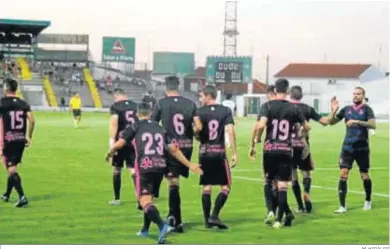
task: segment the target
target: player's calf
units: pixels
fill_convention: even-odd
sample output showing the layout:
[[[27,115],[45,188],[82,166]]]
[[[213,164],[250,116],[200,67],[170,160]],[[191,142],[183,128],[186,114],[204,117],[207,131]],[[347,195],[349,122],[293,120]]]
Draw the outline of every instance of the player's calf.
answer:
[[[275,215],[274,212],[274,207],[275,203],[273,201],[274,198],[273,193],[274,195],[273,191],[272,180],[266,179],[265,181],[264,190],[264,194],[265,202],[267,210],[267,216],[265,220],[265,223],[270,225],[271,224],[273,223]]]
[[[347,182],[349,171],[348,169],[344,168],[340,170],[340,176],[338,190],[339,199],[340,207],[338,210],[335,210],[335,213],[345,213],[346,211],[346,204],[347,186]]]
[[[296,201],[297,201],[298,209],[299,212],[303,212],[304,210],[303,202],[302,197],[300,185],[298,181],[298,176],[297,169],[293,169],[292,172],[292,188]]]
[[[220,229],[227,229],[228,227],[224,223],[223,224],[219,218],[220,211],[221,211],[227,200],[230,192],[230,190],[229,186],[221,186],[221,190],[217,197],[215,201],[214,208],[210,217],[208,220],[208,223],[213,226],[217,226]]]
[[[120,205],[120,201],[121,183],[121,168],[119,167],[113,167],[113,186],[114,196],[114,200],[110,201],[109,204],[112,205]]]
[[[204,186],[202,193],[202,207],[204,219],[206,229],[207,228],[211,228],[211,226],[208,221],[210,217],[211,207],[211,186]]]
[[[304,195],[303,194],[305,209],[308,213],[311,213],[312,209],[312,205],[310,197],[311,181],[312,181],[310,171],[302,171],[303,177],[303,183]]]
[[[159,244],[163,244],[165,242],[165,238],[168,232],[168,226],[163,220],[160,215],[159,211],[152,201],[152,195],[143,195],[139,200],[141,205],[143,208],[144,212],[148,217],[151,221],[157,225],[160,231],[158,242]],[[145,228],[145,223],[144,226]]]
[[[27,205],[28,203],[28,201],[26,197],[25,196],[24,191],[22,185],[22,181],[20,176],[16,170],[16,166],[12,166],[7,168],[13,186],[17,192],[19,196],[19,198],[17,202],[15,203],[15,207],[23,207]]]
[[[365,192],[365,200],[363,208],[363,210],[368,211],[366,210],[371,210],[371,202],[372,186],[372,182],[369,176],[368,172],[360,172],[361,178],[362,179]]]
[[[182,224],[181,209],[181,201],[179,189],[179,178],[177,177],[168,177],[169,191],[169,212],[167,222],[170,226],[175,228],[171,231],[173,231],[181,233],[184,232]]]

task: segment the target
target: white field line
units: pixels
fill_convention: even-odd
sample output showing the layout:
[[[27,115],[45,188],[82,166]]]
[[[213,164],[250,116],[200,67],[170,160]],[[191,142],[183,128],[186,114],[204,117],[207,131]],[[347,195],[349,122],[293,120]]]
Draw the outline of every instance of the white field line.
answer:
[[[260,168],[258,169],[232,169],[232,172],[262,172],[262,169]],[[312,171],[339,171],[339,168],[337,167],[335,168],[316,168]],[[381,170],[390,169],[390,167],[378,167],[374,168],[370,168],[370,170],[375,170],[373,171]]]
[[[239,179],[249,181],[253,181],[264,182],[264,180],[259,178],[253,178],[237,176],[233,176],[233,180],[235,179]],[[337,192],[339,190],[336,188],[325,187],[321,186],[313,185],[311,187],[313,188],[326,190],[335,191]],[[389,194],[377,193],[372,193],[373,196],[383,197],[388,198],[390,198],[390,196]],[[348,190],[348,193],[352,193],[357,194],[364,195],[365,193],[361,191]]]

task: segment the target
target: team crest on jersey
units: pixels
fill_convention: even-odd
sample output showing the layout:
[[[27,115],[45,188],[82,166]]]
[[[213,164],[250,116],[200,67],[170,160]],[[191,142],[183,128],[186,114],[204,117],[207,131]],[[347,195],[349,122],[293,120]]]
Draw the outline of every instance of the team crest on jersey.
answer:
[[[7,132],[4,138],[6,141],[13,141],[15,138],[13,134],[11,132]]]
[[[149,157],[145,157],[141,162],[141,167],[145,169],[151,168],[152,166],[152,159],[151,161]]]
[[[363,113],[364,113],[362,109],[359,111],[359,115],[363,115]]]

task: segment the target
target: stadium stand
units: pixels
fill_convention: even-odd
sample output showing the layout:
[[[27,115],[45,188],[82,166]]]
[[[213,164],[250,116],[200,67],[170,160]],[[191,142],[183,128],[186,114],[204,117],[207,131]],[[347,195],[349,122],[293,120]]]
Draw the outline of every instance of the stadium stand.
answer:
[[[13,77],[18,79],[20,83],[20,86],[17,93],[18,96],[25,99],[30,102],[31,105],[43,106],[47,105],[45,98],[41,81],[39,80],[39,76],[35,75],[30,69],[29,61],[34,57],[35,42],[37,35],[50,25],[49,21],[14,20],[14,19],[0,19],[0,51],[1,55],[0,62],[2,78],[9,77]]]

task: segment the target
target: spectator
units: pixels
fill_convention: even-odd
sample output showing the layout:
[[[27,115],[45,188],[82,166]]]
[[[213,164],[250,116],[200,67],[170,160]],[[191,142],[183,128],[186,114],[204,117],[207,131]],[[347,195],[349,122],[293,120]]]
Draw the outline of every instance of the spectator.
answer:
[[[65,105],[66,107],[65,103],[65,99],[64,96],[62,96],[60,102],[60,111],[65,111]]]

